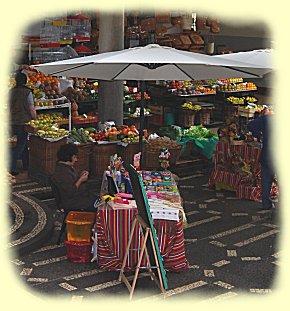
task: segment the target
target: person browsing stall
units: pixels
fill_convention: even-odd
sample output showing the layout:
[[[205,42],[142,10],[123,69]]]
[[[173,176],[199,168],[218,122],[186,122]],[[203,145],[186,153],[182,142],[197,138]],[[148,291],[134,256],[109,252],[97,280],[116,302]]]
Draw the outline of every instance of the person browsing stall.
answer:
[[[260,116],[253,120],[248,123],[248,128],[252,135],[262,141],[262,147],[260,156],[261,172],[262,199],[262,209],[270,210],[273,206],[270,196],[273,181],[275,176],[275,171],[271,151],[271,145],[270,138],[271,130],[270,128],[273,117],[273,112],[267,110]]]
[[[66,211],[70,211],[72,210],[79,211],[96,212],[94,205],[96,197],[95,195],[90,195],[86,185],[87,179],[88,181],[89,172],[85,170],[77,174],[74,166],[78,159],[78,149],[76,145],[72,144],[65,144],[60,147],[57,153],[58,163],[57,161],[56,166],[54,172],[52,176],[52,180],[55,185],[58,189],[61,201],[62,208]]]
[[[15,80],[16,84],[10,91],[9,96],[10,120],[11,130],[11,136],[17,136],[17,141],[16,146],[12,149],[11,153],[10,166],[10,174],[14,176],[20,174],[17,170],[17,161],[22,159],[23,170],[28,170],[29,161],[28,156],[28,134],[25,130],[25,124],[31,120],[36,118],[36,111],[34,105],[34,101],[31,89],[26,86],[27,80],[27,76],[21,72],[17,72],[15,76]]]

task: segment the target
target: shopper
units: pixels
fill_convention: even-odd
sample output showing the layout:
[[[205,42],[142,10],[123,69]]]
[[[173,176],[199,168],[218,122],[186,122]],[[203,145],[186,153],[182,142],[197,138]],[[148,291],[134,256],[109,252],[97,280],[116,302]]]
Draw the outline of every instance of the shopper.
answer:
[[[262,203],[262,208],[268,210],[272,209],[272,202],[270,198],[270,194],[272,186],[273,181],[275,176],[275,171],[271,151],[270,135],[271,133],[271,124],[273,117],[272,111],[265,111],[261,116],[253,120],[248,123],[248,128],[252,135],[262,141],[262,148],[260,157],[261,169]]]
[[[20,174],[17,170],[17,161],[22,159],[23,170],[27,170],[29,165],[28,152],[28,134],[25,130],[25,123],[26,123],[33,119],[36,119],[36,113],[34,105],[34,101],[31,89],[26,86],[27,78],[25,74],[21,72],[17,72],[15,76],[16,85],[10,91],[9,97],[10,119],[10,126],[11,124],[10,135],[13,136],[17,136],[17,141],[16,146],[12,149],[11,153],[10,166],[10,173],[14,176]]]
[[[94,203],[98,195],[90,195],[86,185],[87,179],[88,181],[89,172],[85,170],[78,175],[74,168],[74,164],[77,162],[78,150],[77,146],[73,144],[65,144],[60,147],[57,153],[58,162],[57,162],[55,170],[52,176],[52,181],[57,188],[60,196],[61,204],[61,209],[62,207],[66,213],[71,210],[86,211],[95,212]]]

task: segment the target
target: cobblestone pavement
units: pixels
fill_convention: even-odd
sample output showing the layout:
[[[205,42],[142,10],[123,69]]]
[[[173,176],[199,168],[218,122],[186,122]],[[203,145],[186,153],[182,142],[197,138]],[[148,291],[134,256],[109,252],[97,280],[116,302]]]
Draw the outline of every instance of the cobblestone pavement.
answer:
[[[251,296],[269,294],[275,291],[273,286],[279,267],[279,261],[282,251],[278,247],[280,229],[278,213],[279,207],[277,202],[274,214],[260,210],[260,203],[247,200],[240,200],[236,198],[234,193],[225,191],[217,192],[207,187],[208,173],[199,170],[195,174],[179,179],[179,188],[184,201],[184,208],[188,222],[184,230],[186,256],[190,264],[189,269],[181,272],[167,272],[169,288],[166,292],[165,297],[168,301],[183,299],[197,299],[196,302],[234,300],[245,295]],[[65,245],[55,245],[62,221],[62,215],[55,210],[54,199],[42,199],[42,204],[52,211],[54,226],[53,232],[47,240],[36,250],[21,256],[16,253],[10,261],[16,271],[16,275],[25,285],[28,291],[43,299],[47,297],[61,297],[68,300],[89,301],[94,299],[125,298],[129,297],[128,291],[124,284],[118,281],[118,272],[100,271],[97,262],[83,263],[72,263],[67,260]],[[146,302],[158,301],[163,299],[157,286],[144,272],[140,275],[133,298],[133,302]]]

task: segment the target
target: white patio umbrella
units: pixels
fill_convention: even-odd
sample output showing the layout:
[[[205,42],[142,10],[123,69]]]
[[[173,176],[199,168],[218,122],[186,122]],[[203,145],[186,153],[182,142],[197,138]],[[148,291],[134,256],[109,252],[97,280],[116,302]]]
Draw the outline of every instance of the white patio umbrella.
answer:
[[[32,66],[47,75],[75,77],[88,78],[102,80],[132,80],[141,81],[141,91],[140,134],[140,150],[142,150],[143,121],[144,117],[144,103],[145,81],[150,80],[198,80],[235,77],[250,78],[261,77],[268,71],[258,65],[251,65],[240,62],[224,59],[216,58],[212,56],[180,50],[165,46],[160,46],[156,44],[151,44],[144,47],[137,47],[116,51],[99,54],[36,65]]]
[[[257,65],[266,69],[274,69],[273,62],[274,49],[259,49],[257,50],[253,50],[249,51],[239,52],[227,54],[214,56],[215,58],[238,61],[249,64],[250,65]]]
[[[138,47],[126,49],[118,51],[104,53],[83,57],[73,58],[65,60],[36,65],[34,67],[47,75],[78,77],[105,80],[136,80],[140,81],[155,80],[197,80],[236,77],[251,78],[263,76],[266,72],[264,68],[258,65],[251,65],[240,62],[218,58],[212,56],[180,50],[165,46],[160,46],[156,44],[151,44],[144,47]]]

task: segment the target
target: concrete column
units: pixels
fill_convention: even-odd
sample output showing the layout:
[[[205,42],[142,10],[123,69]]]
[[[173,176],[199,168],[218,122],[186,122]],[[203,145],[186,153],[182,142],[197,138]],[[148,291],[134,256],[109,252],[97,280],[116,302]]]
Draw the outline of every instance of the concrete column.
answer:
[[[116,125],[123,125],[123,81],[99,81],[99,92],[98,107],[99,119],[101,122],[108,121],[115,121]],[[102,12],[99,15],[99,53],[121,50],[124,49],[124,16],[123,12],[111,14]]]

